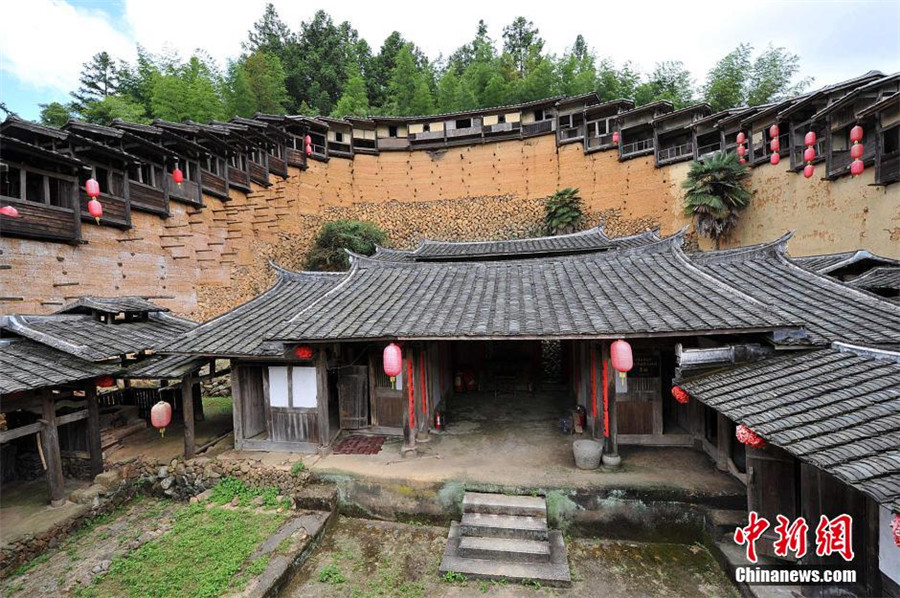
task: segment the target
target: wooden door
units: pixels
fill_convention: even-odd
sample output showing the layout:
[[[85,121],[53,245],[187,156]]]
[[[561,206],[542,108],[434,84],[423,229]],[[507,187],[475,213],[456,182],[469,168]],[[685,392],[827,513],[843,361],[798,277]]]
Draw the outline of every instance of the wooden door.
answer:
[[[340,428],[350,430],[359,429],[368,425],[369,412],[368,408],[367,377],[367,368],[363,366],[349,366],[341,369],[338,380],[338,391],[340,414]]]
[[[634,368],[627,374],[624,383],[618,378],[619,374],[609,365],[611,387],[615,393],[617,434],[619,435],[619,441],[628,440],[627,436],[661,435],[663,431],[662,420],[662,403],[660,391],[660,356],[658,350],[647,350],[634,355]]]
[[[387,428],[402,428],[404,424],[404,413],[406,405],[403,389],[406,381],[402,375],[398,377],[393,389],[389,379],[381,368],[376,366],[373,360],[370,364],[370,397],[372,413],[372,425]]]
[[[746,457],[748,480],[747,492],[748,498],[748,511],[756,511],[760,517],[768,518],[770,525],[756,545],[758,553],[768,556],[774,556],[773,542],[778,538],[774,531],[776,523],[776,516],[780,514],[793,521],[798,516],[799,494],[797,460],[786,452],[770,445],[760,449],[746,448]]]

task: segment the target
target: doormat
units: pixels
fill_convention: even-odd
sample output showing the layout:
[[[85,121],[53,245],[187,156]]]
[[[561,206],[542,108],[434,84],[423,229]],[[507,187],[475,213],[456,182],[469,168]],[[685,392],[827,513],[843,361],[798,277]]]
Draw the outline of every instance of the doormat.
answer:
[[[342,439],[334,449],[333,454],[362,455],[374,455],[379,453],[385,440],[385,436],[373,436],[353,435]]]

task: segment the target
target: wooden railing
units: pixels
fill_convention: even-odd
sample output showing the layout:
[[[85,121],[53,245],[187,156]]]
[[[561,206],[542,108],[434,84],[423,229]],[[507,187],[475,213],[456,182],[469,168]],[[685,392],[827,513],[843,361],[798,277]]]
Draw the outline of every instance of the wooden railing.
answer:
[[[567,127],[559,129],[559,134],[560,140],[565,141],[578,139],[583,137],[584,134],[582,126],[576,126],[574,127]]]
[[[850,155],[850,150],[832,150],[827,163],[827,171],[826,176],[830,178],[836,178],[850,173],[850,165],[853,160]],[[875,149],[870,143],[865,149],[862,158],[863,162],[867,162],[874,158],[875,153]]]
[[[721,141],[698,147],[697,153],[698,159],[703,159],[708,157],[717,152],[721,149]]]
[[[555,129],[556,119],[548,119],[532,123],[524,124],[521,127],[523,136],[530,136],[543,134],[553,132]]]
[[[0,214],[0,236],[15,236],[54,241],[69,242],[77,242],[80,238],[80,220],[76,219],[73,209],[25,201],[19,199],[2,196],[0,200],[0,204],[13,206],[19,211],[19,218],[11,218]]]
[[[377,151],[377,145],[376,140],[372,139],[364,138],[353,138],[352,143],[354,151],[373,152]]]
[[[652,137],[651,138],[637,141],[622,146],[621,155],[624,157],[638,153],[651,150],[654,148],[654,141]]]
[[[140,418],[149,419],[152,406],[162,398],[161,391],[164,389],[150,388],[121,388],[111,391],[98,393],[98,403],[100,408],[127,405],[137,406]],[[174,413],[182,413],[181,392],[169,392],[165,398],[171,402]]]
[[[801,144],[794,145],[792,155],[792,165],[799,168],[806,164],[803,158],[806,148],[806,146]],[[816,161],[824,158],[825,156],[824,152],[826,147],[825,143],[824,134],[822,137],[818,138],[814,147],[816,154]]]
[[[269,153],[268,160],[269,171],[279,176],[286,178],[288,175],[287,165],[285,160]]]
[[[229,166],[228,169],[228,182],[242,189],[249,190],[250,188],[250,179],[247,172],[235,167]]]
[[[168,203],[165,191],[161,189],[133,180],[129,182],[129,195],[133,210],[134,209],[164,215],[169,215]]]
[[[444,131],[424,131],[419,133],[411,133],[409,136],[411,142],[424,141],[444,140]]]
[[[518,133],[521,129],[521,122],[506,122],[504,123],[499,123],[484,126],[484,133],[487,135],[495,135],[513,133]]]
[[[180,186],[174,182],[170,172],[167,176],[167,181],[170,199],[178,200],[195,205],[202,205],[200,188],[199,184],[193,181],[184,180]]]
[[[228,189],[226,180],[222,177],[205,170],[201,170],[201,185],[203,192],[211,194],[225,200],[230,199],[228,195]]]
[[[402,137],[386,137],[377,139],[378,150],[404,150],[409,149],[410,144],[409,139]]]
[[[589,135],[587,139],[587,145],[588,149],[593,149],[606,146],[611,146],[613,143],[613,136],[612,132],[607,134],[599,135]]]
[[[661,163],[693,155],[693,142],[687,142],[687,143],[665,148],[659,148],[657,154],[657,159],[659,163]]]
[[[482,126],[471,126],[469,127],[459,128],[446,130],[446,138],[455,138],[473,136],[480,136],[482,131]]]
[[[328,147],[328,151],[329,155],[337,155],[348,156],[352,155],[352,151],[351,147],[349,143],[342,142],[330,141]],[[315,152],[315,145],[314,150]]]
[[[101,193],[97,200],[102,204],[103,214],[100,221],[100,225],[108,225],[120,228],[130,228],[131,224],[127,201],[124,197],[114,196],[105,193]],[[90,200],[83,188],[79,190],[79,196],[81,211],[81,216],[83,221],[94,223],[95,219],[89,214],[87,206]]]
[[[882,156],[880,163],[876,167],[876,183],[883,184],[893,183],[900,181],[900,153],[896,152],[888,155]]]
[[[299,168],[302,168],[306,166],[306,156],[304,151],[291,148],[286,148],[286,160],[289,165]]]
[[[264,186],[269,186],[268,170],[266,167],[260,164],[250,161],[249,164],[249,176],[250,180]]]

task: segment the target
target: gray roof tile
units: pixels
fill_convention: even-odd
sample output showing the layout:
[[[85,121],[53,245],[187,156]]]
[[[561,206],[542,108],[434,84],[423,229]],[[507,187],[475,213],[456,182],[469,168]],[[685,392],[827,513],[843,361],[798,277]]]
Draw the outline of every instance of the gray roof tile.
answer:
[[[85,296],[81,297],[59,309],[56,314],[89,313],[96,311],[108,314],[133,313],[168,312],[167,308],[155,304],[150,301],[140,297],[134,296],[108,297]]]
[[[900,266],[895,267],[880,267],[874,268],[847,283],[851,286],[868,290],[879,290],[883,289],[892,290],[900,290]]]
[[[115,373],[122,369],[119,364],[105,364],[88,361],[31,340],[18,338],[0,340],[0,395],[61,385]]]

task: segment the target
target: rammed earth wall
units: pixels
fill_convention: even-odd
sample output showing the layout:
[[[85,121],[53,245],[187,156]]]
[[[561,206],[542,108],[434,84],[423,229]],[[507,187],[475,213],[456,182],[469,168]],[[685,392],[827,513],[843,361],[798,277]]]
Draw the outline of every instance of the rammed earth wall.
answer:
[[[339,218],[362,218],[374,221],[388,231],[393,247],[413,248],[420,238],[471,240],[533,235],[540,230],[543,198],[560,188],[576,186],[584,197],[589,224],[604,223],[610,235],[632,234],[657,225],[667,235],[690,223],[683,214],[680,185],[690,165],[686,163],[655,169],[652,156],[619,162],[614,150],[585,155],[578,144],[557,147],[553,135],[526,139],[460,147],[439,151],[389,152],[311,163],[305,172],[291,168],[288,180],[272,176],[273,185],[248,194],[232,191],[229,203],[207,196],[202,211],[172,201],[169,219],[133,211],[134,228],[126,231],[84,224],[85,244],[77,246],[8,238],[0,238],[0,313],[48,313],[77,295],[144,295],[182,315],[202,320],[227,310],[264,289],[273,277],[264,262],[270,258],[289,268],[298,268],[323,221]],[[804,178],[780,166],[763,165],[753,170],[752,185],[757,194],[727,246],[769,241],[789,230],[797,230],[790,249],[795,256],[863,247],[877,253],[900,258],[900,186],[875,187],[871,168],[856,180],[846,177],[833,182]]]

